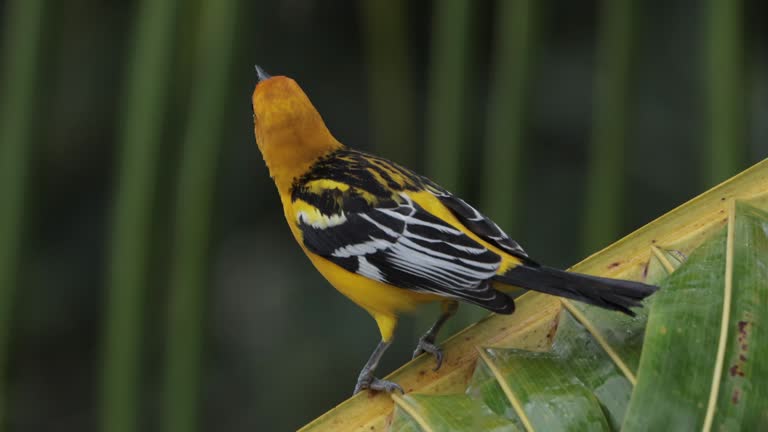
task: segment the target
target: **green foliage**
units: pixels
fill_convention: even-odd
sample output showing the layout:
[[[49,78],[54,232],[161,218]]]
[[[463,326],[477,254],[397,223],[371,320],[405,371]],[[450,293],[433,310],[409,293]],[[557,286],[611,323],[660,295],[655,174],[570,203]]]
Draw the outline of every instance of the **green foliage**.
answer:
[[[415,135],[417,119],[415,115],[413,91],[413,75],[411,69],[408,28],[409,20],[407,7],[408,3],[404,0],[366,0],[361,3],[363,25],[365,32],[368,61],[368,83],[370,95],[371,127],[370,136],[376,154],[389,158],[405,166],[415,168],[419,165],[420,157]]]
[[[576,322],[566,311],[559,320],[557,337],[550,351],[533,353],[519,350],[486,349],[482,359],[503,381],[502,385],[518,413],[531,428],[539,430],[561,430],[580,427],[585,430],[607,429],[609,424],[614,428],[619,425],[630,396],[632,385],[602,348],[581,325]]]
[[[12,305],[21,261],[22,237],[25,227],[25,195],[28,183],[28,170],[32,153],[34,109],[38,99],[35,85],[42,74],[39,67],[40,57],[40,43],[45,6],[43,0],[18,0],[8,2],[3,30],[4,56],[0,92],[2,99],[0,106],[0,201],[2,205],[0,212],[0,431],[4,428],[7,408],[6,367],[10,334]]]
[[[706,59],[704,68],[705,74],[707,109],[706,133],[702,138],[707,144],[707,154],[703,161],[705,165],[705,182],[710,185],[715,184],[736,173],[746,157],[747,149],[746,135],[747,123],[745,117],[746,93],[743,52],[744,40],[743,18],[744,12],[743,0],[720,1],[710,0],[700,10],[705,14],[704,50]]]
[[[590,155],[583,225],[583,252],[588,253],[605,246],[618,237],[622,228],[620,224],[624,192],[625,152],[627,136],[629,82],[630,78],[634,27],[633,0],[603,0],[601,4],[600,32],[598,42],[598,63],[594,81],[594,96],[595,112],[593,116],[592,140],[589,151]]]
[[[131,432],[139,430],[139,388],[143,311],[148,262],[151,247],[150,234],[159,160],[158,153],[161,145],[170,79],[170,60],[173,50],[173,32],[176,14],[175,0],[154,1],[146,0],[141,2],[133,33],[133,51],[127,67],[127,80],[121,124],[118,181],[114,214],[110,268],[105,316],[104,348],[102,388],[102,430],[109,432]]]
[[[654,300],[638,375],[638,382],[625,423],[625,430],[645,430],[659,428],[674,430],[698,429],[709,430],[758,430],[768,422],[768,388],[761,384],[768,381],[768,366],[764,361],[764,340],[768,337],[763,323],[768,319],[768,287],[765,283],[768,266],[768,213],[737,201],[731,209],[728,225],[697,249],[686,262],[662,284],[662,288]]]
[[[526,130],[527,108],[529,101],[529,92],[533,53],[538,26],[535,0],[500,1],[495,25],[497,34],[493,59],[494,63],[489,92],[485,154],[482,173],[481,203],[484,210],[497,223],[510,232],[517,232],[521,209],[522,187],[524,177],[521,153]]]
[[[469,65],[473,61],[474,21],[476,3],[469,0],[447,0],[436,4],[433,17],[431,61],[430,62],[428,111],[426,130],[426,174],[454,193],[461,194],[464,179],[462,165],[465,147],[466,129],[467,124],[465,120],[468,92],[467,84]]]
[[[177,187],[174,248],[169,297],[164,425],[166,431],[196,431],[199,423],[199,406],[203,336],[203,322],[206,288],[208,284],[210,221],[214,208],[214,187],[227,105],[227,87],[234,46],[238,0],[221,0],[200,3],[200,29],[198,33],[196,66],[182,151],[182,156]]]

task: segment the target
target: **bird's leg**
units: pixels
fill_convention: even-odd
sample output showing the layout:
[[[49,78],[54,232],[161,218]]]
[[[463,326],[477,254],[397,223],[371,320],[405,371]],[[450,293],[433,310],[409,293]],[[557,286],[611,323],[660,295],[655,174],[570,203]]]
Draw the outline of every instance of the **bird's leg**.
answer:
[[[435,357],[436,361],[436,367],[432,370],[436,371],[440,368],[443,360],[443,353],[441,348],[435,344],[436,338],[439,331],[446,321],[455,314],[458,308],[458,302],[453,300],[445,300],[441,305],[441,314],[431,328],[420,338],[416,349],[413,354],[413,358],[425,352],[429,353]]]
[[[390,393],[396,390],[404,394],[403,389],[397,383],[376,378],[373,373],[377,367],[380,360],[384,353],[391,343],[391,340],[387,341],[382,340],[378,345],[361,371],[357,381],[353,394],[356,394],[364,389],[368,389],[378,391],[385,391]]]

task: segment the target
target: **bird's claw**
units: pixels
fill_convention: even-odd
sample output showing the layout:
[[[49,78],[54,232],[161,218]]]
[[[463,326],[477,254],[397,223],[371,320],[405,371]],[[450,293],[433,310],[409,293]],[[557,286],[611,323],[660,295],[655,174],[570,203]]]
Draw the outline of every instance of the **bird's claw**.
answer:
[[[355,387],[353,394],[356,394],[365,389],[369,389],[375,391],[383,391],[390,393],[397,391],[404,395],[404,391],[400,385],[392,381],[383,380],[375,377],[370,374],[361,374]]]
[[[443,352],[441,348],[434,343],[434,338],[425,336],[420,338],[416,349],[413,354],[413,358],[415,358],[421,354],[426,352],[434,356],[436,361],[436,365],[433,371],[437,371],[441,367],[443,359]]]

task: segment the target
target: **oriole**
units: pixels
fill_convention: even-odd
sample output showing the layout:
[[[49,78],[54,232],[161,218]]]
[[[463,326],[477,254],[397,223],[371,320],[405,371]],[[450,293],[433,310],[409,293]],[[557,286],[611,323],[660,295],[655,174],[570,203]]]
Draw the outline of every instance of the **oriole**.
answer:
[[[257,66],[258,81],[252,96],[255,138],[281,199],[286,220],[296,240],[319,272],[339,291],[368,312],[375,319],[381,334],[381,341],[360,373],[354,392],[364,390],[403,391],[396,383],[378,379],[373,374],[383,353],[391,343],[399,314],[424,303],[442,301],[442,313],[434,325],[419,341],[414,356],[426,351],[436,357],[436,370],[442,362],[442,350],[434,343],[440,327],[457,309],[459,300],[502,314],[512,314],[516,304],[504,291],[518,287],[569,298],[632,315],[631,307],[639,306],[641,300],[654,292],[656,287],[641,283],[570,273],[540,265],[492,221],[470,205],[430,180],[388,160],[345,147],[332,136],[318,112],[295,81],[283,76],[271,77]]]

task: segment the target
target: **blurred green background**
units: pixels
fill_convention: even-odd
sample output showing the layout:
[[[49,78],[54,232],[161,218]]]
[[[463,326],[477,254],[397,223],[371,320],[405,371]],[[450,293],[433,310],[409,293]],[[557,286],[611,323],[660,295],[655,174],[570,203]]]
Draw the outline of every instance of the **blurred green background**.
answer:
[[[253,65],[295,78],[309,95],[338,139],[351,146],[387,156],[429,175],[490,214],[537,259],[564,268],[768,155],[768,7],[765,1],[470,1],[191,0],[96,1],[6,0],[1,4],[0,142],[0,429],[14,431],[240,431],[296,429],[349,396],[360,368],[379,339],[374,321],[324,282],[291,239],[275,191],[254,142],[249,99],[256,81]],[[436,310],[401,323],[397,340],[380,369],[382,375],[406,361]],[[467,307],[446,335],[485,314]]]

